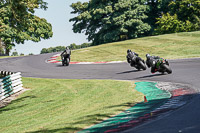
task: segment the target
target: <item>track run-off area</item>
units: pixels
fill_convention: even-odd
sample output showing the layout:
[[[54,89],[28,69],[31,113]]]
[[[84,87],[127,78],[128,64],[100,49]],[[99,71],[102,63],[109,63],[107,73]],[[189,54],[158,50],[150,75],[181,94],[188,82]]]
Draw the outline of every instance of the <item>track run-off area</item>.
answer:
[[[53,53],[49,54],[38,55],[19,57],[0,59],[0,69],[6,71],[21,72],[23,77],[45,78],[60,79],[103,79],[126,80],[143,81],[166,82],[182,84],[189,86],[190,89],[195,90],[196,93],[192,95],[188,103],[163,117],[159,117],[159,119],[152,120],[123,132],[145,133],[148,132],[156,133],[171,132],[169,133],[178,132],[184,132],[199,133],[200,129],[200,97],[198,92],[200,91],[200,58],[169,60],[170,66],[172,69],[172,74],[160,74],[158,73],[152,74],[148,68],[146,71],[138,71],[125,62],[118,63],[98,64],[71,64],[67,67],[60,64],[54,63],[46,63],[45,61],[57,53]]]

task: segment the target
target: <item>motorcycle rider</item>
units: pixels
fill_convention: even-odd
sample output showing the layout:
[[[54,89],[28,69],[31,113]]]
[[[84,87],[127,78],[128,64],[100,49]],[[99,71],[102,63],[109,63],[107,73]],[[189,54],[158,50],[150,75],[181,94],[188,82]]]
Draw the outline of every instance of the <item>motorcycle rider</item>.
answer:
[[[132,52],[129,48],[127,51],[127,57],[126,55],[127,61],[128,63],[132,63],[129,65],[134,66],[136,62],[136,58],[133,57],[138,56],[139,56],[136,52]]]
[[[70,62],[71,51],[69,47],[67,46],[65,50],[61,53],[61,57],[65,58],[64,59],[65,61],[68,57]]]
[[[147,57],[146,62],[146,63],[149,69],[151,66],[151,73],[155,73],[157,70],[160,64],[163,60],[165,60],[167,64],[168,64],[168,60],[167,62],[165,59],[161,58],[158,56],[151,56],[150,54],[146,54],[146,59]]]

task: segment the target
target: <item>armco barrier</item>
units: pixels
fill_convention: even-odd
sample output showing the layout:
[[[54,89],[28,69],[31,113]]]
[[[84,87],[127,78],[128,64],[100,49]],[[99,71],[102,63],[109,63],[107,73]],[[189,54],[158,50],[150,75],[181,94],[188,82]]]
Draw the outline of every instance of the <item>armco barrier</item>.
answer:
[[[1,76],[0,81],[0,100],[2,100],[19,91],[23,89],[22,86],[23,86],[21,78],[21,73],[19,72],[16,73],[4,71],[0,71],[0,78]]]

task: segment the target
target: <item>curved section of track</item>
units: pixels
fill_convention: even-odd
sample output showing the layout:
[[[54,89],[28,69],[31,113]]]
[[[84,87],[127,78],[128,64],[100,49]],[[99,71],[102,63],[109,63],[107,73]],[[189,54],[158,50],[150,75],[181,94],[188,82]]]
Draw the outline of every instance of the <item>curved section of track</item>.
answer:
[[[193,59],[173,60],[170,61],[170,66],[174,73],[167,75],[155,74],[151,74],[149,68],[145,71],[138,71],[130,67],[127,63],[107,64],[102,64],[82,65],[72,64],[68,67],[64,67],[58,64],[48,64],[44,61],[53,55],[55,55],[55,53],[52,54],[36,55],[32,56],[12,58],[0,59],[0,70],[12,71],[15,72],[19,71],[22,72],[22,76],[26,77],[49,78],[77,79],[108,79],[131,80],[158,81],[180,83],[182,83],[190,85],[199,92],[200,90],[200,58]],[[200,131],[200,97],[197,93],[193,99],[193,101],[180,109],[174,112],[167,117],[162,118],[156,121],[140,126],[129,131],[129,132],[140,133],[152,132],[156,133],[167,132],[191,132],[195,133]]]

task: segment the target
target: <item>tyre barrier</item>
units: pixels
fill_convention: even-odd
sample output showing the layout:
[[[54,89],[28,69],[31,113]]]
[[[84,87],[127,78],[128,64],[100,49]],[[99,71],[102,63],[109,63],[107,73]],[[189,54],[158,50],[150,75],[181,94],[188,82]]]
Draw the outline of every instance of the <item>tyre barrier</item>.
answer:
[[[13,94],[22,90],[23,89],[22,78],[21,80],[22,75],[21,77],[21,72],[17,72],[17,73],[5,71],[0,71],[0,101],[8,97]]]

